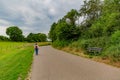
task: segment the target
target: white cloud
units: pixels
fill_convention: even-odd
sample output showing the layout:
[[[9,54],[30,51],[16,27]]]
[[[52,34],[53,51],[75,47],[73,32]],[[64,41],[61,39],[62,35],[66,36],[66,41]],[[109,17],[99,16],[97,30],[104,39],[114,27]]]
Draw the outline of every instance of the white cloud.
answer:
[[[5,29],[5,27],[8,26],[15,25],[20,27],[24,32],[24,34],[27,34],[31,32],[35,33],[36,32],[43,32],[48,33],[50,28],[50,25],[54,22],[63,17],[66,13],[72,9],[79,9],[81,5],[83,2],[83,0],[0,0],[0,20],[3,20],[1,21],[0,21],[0,25],[1,27],[2,25],[2,29],[0,26],[0,29],[6,30]],[[0,32],[1,35],[4,32]]]
[[[0,35],[4,35],[7,36],[6,33],[6,28],[8,28],[4,26],[0,26]]]
[[[5,35],[6,37],[6,28],[10,25],[12,24],[8,22],[8,21],[0,19],[0,35]]]
[[[8,21],[0,19],[0,25],[5,26],[7,26],[11,24],[11,23],[8,22]]]
[[[42,2],[46,5],[48,5],[53,1],[51,0],[45,0]]]

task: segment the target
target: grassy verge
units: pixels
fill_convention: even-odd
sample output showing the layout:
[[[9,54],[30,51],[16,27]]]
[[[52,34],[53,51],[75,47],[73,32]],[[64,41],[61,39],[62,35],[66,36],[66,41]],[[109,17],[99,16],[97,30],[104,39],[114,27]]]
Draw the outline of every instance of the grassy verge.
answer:
[[[66,47],[62,48],[56,48],[62,50],[71,54],[79,56],[90,59],[95,61],[100,62],[114,66],[120,68],[120,62],[111,61],[111,59],[109,58],[105,58],[102,56],[97,56],[89,55],[85,54],[84,50],[83,50],[79,48],[80,49],[76,48],[71,47],[73,48],[69,47]]]
[[[32,63],[33,57],[33,46],[32,48],[31,44],[27,43],[23,43],[9,42],[0,42],[0,80],[16,80],[20,79],[21,80],[25,80],[26,76],[27,76],[28,72],[30,69]]]
[[[99,37],[95,38],[83,39],[85,38],[81,39],[80,39],[76,41],[74,41],[64,46],[65,43],[63,42],[61,43],[61,41],[57,42],[56,40],[53,44],[52,43],[53,47],[58,48],[73,54],[80,56],[86,57],[94,60],[97,61],[105,63],[119,67],[120,67],[120,31],[118,31],[116,32],[110,36],[109,37],[107,36]],[[95,47],[102,48],[102,51],[100,53],[96,52],[92,53],[94,52],[88,52],[87,48],[89,48],[90,47]],[[61,44],[62,44],[63,45],[58,45]],[[54,44],[55,42],[56,44]],[[55,45],[57,46],[53,46]]]

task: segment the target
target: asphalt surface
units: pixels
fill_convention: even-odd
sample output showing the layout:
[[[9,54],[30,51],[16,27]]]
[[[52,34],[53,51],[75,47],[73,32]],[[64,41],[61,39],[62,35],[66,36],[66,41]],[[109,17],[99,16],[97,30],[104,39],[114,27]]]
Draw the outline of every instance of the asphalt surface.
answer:
[[[116,68],[102,63],[97,62],[87,59],[74,55],[58,50],[55,49],[50,46],[39,47],[39,54],[38,56],[34,55],[34,58],[32,67],[31,80],[120,80],[120,68]]]

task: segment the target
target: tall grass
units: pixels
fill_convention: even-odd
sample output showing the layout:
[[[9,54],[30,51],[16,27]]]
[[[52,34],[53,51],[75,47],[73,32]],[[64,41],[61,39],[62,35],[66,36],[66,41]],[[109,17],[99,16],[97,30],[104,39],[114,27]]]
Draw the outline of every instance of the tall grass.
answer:
[[[106,49],[103,55],[103,56],[108,58],[113,62],[120,62],[120,31],[116,31],[115,33],[111,35],[109,47]]]
[[[103,57],[109,58],[112,62],[120,62],[120,44],[116,44],[118,45],[113,45],[108,48],[108,50],[107,48],[103,55]]]

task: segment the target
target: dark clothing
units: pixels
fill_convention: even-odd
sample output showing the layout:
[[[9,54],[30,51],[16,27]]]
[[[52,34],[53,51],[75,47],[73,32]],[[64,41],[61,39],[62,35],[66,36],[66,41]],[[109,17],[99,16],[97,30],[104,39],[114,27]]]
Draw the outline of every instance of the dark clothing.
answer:
[[[35,45],[34,49],[35,47],[35,54],[38,55],[38,45]]]
[[[35,48],[35,52],[37,56],[38,54],[38,48]]]

